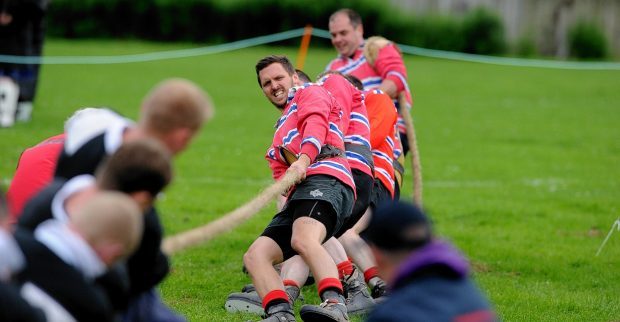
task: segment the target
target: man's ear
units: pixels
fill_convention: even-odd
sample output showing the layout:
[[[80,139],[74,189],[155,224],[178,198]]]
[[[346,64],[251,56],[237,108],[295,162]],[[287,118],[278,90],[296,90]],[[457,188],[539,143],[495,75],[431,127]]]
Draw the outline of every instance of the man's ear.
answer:
[[[173,142],[174,147],[173,154],[177,154],[185,149],[192,139],[194,135],[195,131],[188,128],[178,128],[173,130],[173,133],[171,133],[171,138]]]
[[[136,191],[129,193],[129,195],[138,205],[143,212],[145,212],[152,207],[154,201],[154,197],[151,194],[151,193],[145,190],[140,190],[142,191]]]
[[[103,242],[98,245],[94,249],[97,254],[102,261],[109,267],[115,264],[124,254],[124,249],[123,245],[119,242]]]
[[[300,82],[299,77],[297,73],[293,73],[292,78],[294,86],[298,86],[296,85]]]

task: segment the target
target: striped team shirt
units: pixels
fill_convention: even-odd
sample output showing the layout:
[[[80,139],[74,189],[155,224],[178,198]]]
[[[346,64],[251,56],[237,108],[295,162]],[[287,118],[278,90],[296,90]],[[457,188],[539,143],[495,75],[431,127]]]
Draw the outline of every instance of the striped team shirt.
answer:
[[[352,57],[340,56],[332,61],[327,65],[326,70],[331,70],[338,71],[344,74],[350,74],[361,80],[365,91],[376,89],[381,84],[384,79],[392,80],[396,85],[398,92],[405,91],[406,98],[408,104],[407,108],[411,108],[412,104],[412,96],[407,81],[407,72],[403,61],[401,55],[396,46],[392,44],[386,46],[381,49],[375,63],[374,68],[367,62],[363,54],[363,45],[356,51]],[[400,116],[398,118],[398,130],[405,134],[406,130],[404,122]],[[398,108],[398,103],[396,99],[394,103]]]
[[[370,126],[366,109],[364,102],[362,93],[347,80],[340,75],[334,74],[328,74],[320,80],[320,84],[333,96],[343,109],[343,129],[345,129],[344,138],[347,158],[350,165],[351,169],[357,169],[373,177],[373,171],[370,137]]]
[[[398,113],[392,101],[388,95],[379,90],[373,90],[365,93],[365,100],[371,127],[371,139],[372,153],[375,166],[375,176],[390,192],[393,199],[394,196],[395,182],[394,180],[393,153],[395,146],[399,144],[396,125]]]
[[[275,125],[275,132],[272,143],[265,156],[272,171],[273,178],[277,180],[285,173],[289,166],[281,151],[280,147],[284,147],[296,155],[305,154],[313,161],[306,171],[307,176],[322,174],[334,177],[355,191],[355,186],[347,158],[335,157],[315,161],[323,145],[329,144],[344,151],[344,136],[342,130],[342,109],[333,97],[323,88],[316,84],[308,83],[302,86],[294,87],[289,90],[287,104]]]

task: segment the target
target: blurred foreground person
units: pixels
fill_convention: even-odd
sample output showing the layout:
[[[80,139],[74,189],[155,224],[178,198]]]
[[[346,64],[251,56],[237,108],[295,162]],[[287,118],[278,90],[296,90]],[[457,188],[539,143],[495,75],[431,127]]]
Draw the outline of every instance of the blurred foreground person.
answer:
[[[7,322],[31,322],[46,321],[44,313],[39,309],[33,307],[23,299],[19,292],[19,288],[14,280],[14,276],[24,268],[25,263],[24,256],[9,230],[7,222],[8,211],[7,200],[4,195],[4,192],[0,190],[0,321]]]
[[[468,261],[449,243],[433,238],[430,221],[423,212],[416,207],[407,203],[391,202],[379,206],[373,214],[368,227],[362,235],[368,242],[376,259],[380,274],[391,287],[390,294],[384,302],[378,304],[367,320],[368,322],[389,321],[452,321],[485,322],[496,321],[497,318],[485,297],[470,279]]]
[[[213,104],[207,93],[194,83],[186,79],[172,78],[163,81],[153,88],[144,98],[141,105],[138,122],[134,123],[120,116],[104,129],[89,130],[84,124],[91,124],[98,121],[89,116],[77,118],[66,126],[66,140],[58,161],[55,176],[68,179],[84,174],[92,174],[105,157],[115,152],[122,144],[142,138],[156,139],[165,146],[172,155],[177,155],[186,149],[189,144],[197,135],[204,124],[213,116],[214,110]],[[160,250],[163,231],[156,209],[152,206],[145,216],[145,233],[137,252],[128,260],[127,267],[130,285],[130,301],[124,312],[124,321],[186,321],[162,302],[155,288],[169,272],[168,256]]]
[[[95,283],[95,279],[105,273],[109,267],[126,258],[135,250],[141,238],[143,227],[142,214],[137,204],[125,194],[118,192],[99,192],[74,211],[69,221],[53,219],[44,222],[32,232],[25,229],[18,229],[15,234],[15,238],[25,257],[25,269],[18,274],[18,279],[21,284],[20,293],[30,304],[43,310],[48,321],[114,321],[114,310],[103,289]]]
[[[9,187],[7,191],[7,197],[9,204],[9,224],[14,224],[21,214],[26,203],[52,181],[57,162],[65,141],[65,134],[63,133],[48,138],[37,144],[24,150],[19,158],[17,166]],[[90,132],[95,128],[104,128],[111,122],[117,118],[118,114],[106,108],[99,108],[87,107],[79,110],[73,113],[71,117],[65,122],[65,126],[72,123],[75,118],[81,118],[88,114],[97,121],[84,125]]]

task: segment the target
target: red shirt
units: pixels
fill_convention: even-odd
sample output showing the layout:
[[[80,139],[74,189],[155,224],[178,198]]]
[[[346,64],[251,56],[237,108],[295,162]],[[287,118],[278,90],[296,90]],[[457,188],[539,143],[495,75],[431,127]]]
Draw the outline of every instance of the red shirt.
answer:
[[[323,88],[315,84],[307,84],[303,86],[291,88],[289,92],[289,98],[280,118],[276,124],[276,129],[271,147],[267,150],[266,158],[272,171],[273,178],[277,180],[285,173],[289,166],[281,152],[280,147],[284,147],[295,155],[306,154],[312,162],[306,171],[307,176],[318,174],[328,175],[336,178],[356,191],[349,165],[346,158],[334,157],[319,161],[315,160],[321,150],[322,146],[328,144],[336,147],[344,151],[344,144],[342,131],[341,108],[332,96]]]
[[[65,134],[61,134],[49,138],[32,147],[25,150],[21,155],[17,165],[16,171],[7,192],[7,196],[9,207],[10,219],[13,224],[21,214],[25,204],[45,186],[51,182],[53,178],[53,174],[62,148],[65,140]]]
[[[344,133],[344,142],[348,144],[361,146],[368,150],[368,158],[370,158],[370,127],[362,93],[343,77],[339,75],[329,74],[321,79],[321,85],[331,93],[342,108],[343,112],[342,116]],[[371,165],[371,160],[367,160],[364,155],[351,151],[347,148],[346,154],[351,169],[357,169],[373,177]]]
[[[390,192],[393,198],[395,185],[393,161],[395,146],[399,144],[396,127],[397,117],[398,114],[392,101],[388,95],[378,90],[375,90],[365,93],[365,98],[371,129],[371,142],[373,159],[375,166],[375,178],[379,179]]]
[[[361,80],[365,91],[367,91],[378,88],[384,79],[389,79],[395,83],[399,93],[404,90],[409,107],[412,105],[412,99],[407,82],[407,71],[400,53],[394,44],[390,44],[380,49],[374,68],[364,58],[362,47],[358,48],[352,57],[340,56],[332,61],[327,65],[326,70],[333,70],[338,71],[344,74],[350,74]],[[406,132],[404,121],[399,117],[398,125],[400,132]]]

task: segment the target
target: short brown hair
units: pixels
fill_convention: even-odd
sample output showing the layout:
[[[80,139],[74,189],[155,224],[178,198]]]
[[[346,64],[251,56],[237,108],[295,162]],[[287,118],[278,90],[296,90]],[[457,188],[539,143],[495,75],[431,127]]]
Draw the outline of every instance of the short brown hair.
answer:
[[[266,57],[265,57],[258,61],[255,67],[258,84],[262,87],[261,84],[259,75],[260,71],[274,63],[280,63],[286,71],[291,76],[295,74],[295,69],[293,65],[287,57],[282,55],[271,55]]]
[[[187,128],[195,131],[199,129],[205,121],[210,119],[213,115],[213,105],[207,93],[192,82],[184,79],[176,78],[172,78],[164,81],[158,84],[144,99],[142,103],[139,123],[143,125],[148,132],[160,134],[165,134],[180,128]]]
[[[172,176],[172,164],[170,152],[158,140],[147,138],[140,138],[142,139],[133,140],[122,144],[120,148],[105,161],[97,171],[96,177],[97,183],[100,188],[106,190],[114,190],[129,193],[140,191],[147,191],[154,197],[166,187],[170,183]]]
[[[334,19],[336,15],[342,14],[346,14],[348,17],[353,28],[355,28],[360,25],[362,25],[362,20],[360,14],[355,11],[351,9],[347,8],[343,8],[338,10],[330,15],[329,20],[330,22]]]
[[[356,77],[350,74],[344,74],[341,72],[334,70],[328,70],[323,72],[317,76],[317,80],[322,80],[325,76],[330,75],[339,75],[346,79],[350,83],[357,89],[361,91],[365,90],[363,89],[363,83]]]

